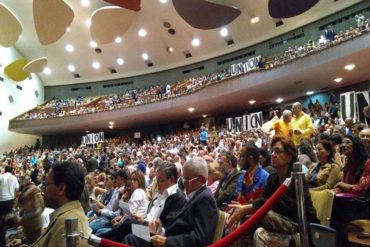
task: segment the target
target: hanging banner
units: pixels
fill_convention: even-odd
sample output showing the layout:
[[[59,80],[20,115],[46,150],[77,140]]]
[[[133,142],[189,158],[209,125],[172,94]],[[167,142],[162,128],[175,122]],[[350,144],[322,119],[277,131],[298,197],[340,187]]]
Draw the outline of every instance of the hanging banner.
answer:
[[[231,75],[233,76],[243,74],[255,69],[258,68],[258,64],[261,59],[261,56],[257,56],[259,57],[254,57],[247,60],[248,61],[244,63],[240,63],[231,65]]]
[[[226,124],[227,132],[230,133],[239,133],[244,132],[248,130],[254,129],[261,128],[263,124],[263,119],[262,112],[256,112],[258,113],[254,113],[247,115],[243,115],[242,117],[228,118],[226,120]]]
[[[100,133],[95,133],[87,134],[87,135],[82,137],[82,144],[88,145],[91,144],[95,144],[104,142],[104,132],[98,132]]]

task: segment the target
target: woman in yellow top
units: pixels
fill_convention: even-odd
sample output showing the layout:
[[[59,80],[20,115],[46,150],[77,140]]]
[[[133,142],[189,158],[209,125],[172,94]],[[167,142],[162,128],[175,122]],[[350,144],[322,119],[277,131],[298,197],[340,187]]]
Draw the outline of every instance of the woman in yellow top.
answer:
[[[334,162],[333,159],[334,155],[334,151],[331,142],[324,140],[319,140],[316,146],[316,152],[318,163],[312,166],[309,170],[306,175],[307,181],[308,179],[310,189],[318,191],[319,190],[329,189],[333,189],[336,183],[341,180],[341,173],[339,165]]]

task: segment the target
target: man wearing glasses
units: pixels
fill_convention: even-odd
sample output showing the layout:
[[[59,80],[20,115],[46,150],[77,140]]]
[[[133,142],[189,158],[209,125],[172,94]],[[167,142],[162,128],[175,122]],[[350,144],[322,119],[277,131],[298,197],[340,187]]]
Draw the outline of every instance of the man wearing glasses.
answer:
[[[48,174],[45,191],[45,205],[56,210],[50,217],[50,222],[48,227],[45,231],[31,246],[40,247],[51,247],[66,246],[66,238],[62,236],[65,232],[65,219],[70,218],[78,218],[77,232],[83,232],[84,236],[89,236],[91,232],[88,221],[80,202],[81,197],[85,185],[83,168],[79,164],[63,161],[65,162],[55,162],[52,166],[52,168]],[[86,240],[80,238],[78,246],[89,246]]]
[[[208,174],[207,162],[203,158],[195,157],[186,162],[183,168],[183,179],[185,187],[186,198],[187,202],[183,208],[164,229],[160,220],[150,221],[149,228],[151,233],[155,235],[151,237],[151,242],[148,242],[132,235],[127,235],[123,241],[125,243],[134,246],[164,246],[173,247],[206,246],[212,243],[214,236],[218,219],[218,211],[215,200],[210,190],[206,185]]]

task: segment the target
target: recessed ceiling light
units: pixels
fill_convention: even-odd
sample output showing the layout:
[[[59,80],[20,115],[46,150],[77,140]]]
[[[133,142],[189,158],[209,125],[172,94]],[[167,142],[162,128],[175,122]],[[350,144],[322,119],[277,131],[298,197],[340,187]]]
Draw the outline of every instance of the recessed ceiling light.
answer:
[[[167,0],[160,0],[160,1],[162,4],[167,3]]]
[[[121,43],[122,42],[122,38],[120,37],[116,37],[115,40],[116,43]]]
[[[146,30],[142,28],[142,29],[139,30],[138,35],[141,37],[145,37],[147,35],[147,31]]]
[[[89,45],[90,43],[90,47],[95,48],[97,47],[97,43],[94,41],[90,41]]]
[[[96,61],[92,63],[92,67],[95,69],[99,69],[100,67],[100,63]]]
[[[109,128],[112,129],[115,127],[111,125],[110,124]]]
[[[252,24],[258,23],[259,21],[259,17],[252,17],[250,21]]]
[[[344,65],[344,69],[348,70],[349,71],[353,70],[355,68],[355,64],[349,64],[345,66]]]
[[[201,116],[204,118],[206,118],[208,116],[205,114]]]
[[[90,6],[90,1],[88,0],[81,0],[80,3],[82,6],[86,7]]]
[[[71,53],[75,50],[74,49],[73,45],[69,44],[68,43],[65,47],[65,50]]]
[[[70,72],[75,72],[75,66],[73,64],[69,64],[71,65],[67,65],[69,66],[67,67]]]
[[[192,41],[192,45],[195,46],[195,47],[200,45],[200,40],[198,38],[194,38]]]
[[[220,33],[221,36],[224,37],[228,36],[228,29],[226,28],[222,28],[219,33]]]
[[[306,92],[306,95],[313,95],[314,93],[314,91],[310,91]]]
[[[22,37],[22,35],[19,35],[18,39],[21,39]]]
[[[114,125],[114,122],[112,121],[109,122],[110,125]]]
[[[117,58],[117,61],[116,59],[117,64],[122,65],[124,64],[124,62],[123,58]]]
[[[255,104],[256,100],[249,100],[249,104]]]
[[[336,78],[333,80],[338,83],[339,83],[344,79],[340,77]]]
[[[48,75],[52,74],[51,73],[51,69],[49,67],[45,67],[43,70],[43,74],[44,73]]]
[[[88,27],[92,26],[91,25],[91,20],[89,19],[85,21],[85,25]]]
[[[66,27],[66,32],[70,32],[71,28],[69,26],[67,29]]]
[[[167,52],[172,53],[174,50],[172,47],[167,47]]]
[[[196,109],[194,107],[190,107],[187,109],[189,112],[192,112]]]
[[[275,102],[279,103],[283,102],[283,99],[281,98],[279,98],[275,100],[277,101]]]
[[[91,131],[87,130],[84,132],[88,133]]]
[[[147,60],[149,59],[149,57],[147,53],[142,53],[141,57],[142,55],[142,59]]]

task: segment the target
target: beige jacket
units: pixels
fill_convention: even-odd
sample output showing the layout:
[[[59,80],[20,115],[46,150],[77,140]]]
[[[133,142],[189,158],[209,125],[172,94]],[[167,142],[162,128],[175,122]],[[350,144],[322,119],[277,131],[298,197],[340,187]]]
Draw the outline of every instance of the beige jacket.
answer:
[[[71,201],[62,206],[55,211],[50,217],[50,223],[48,227],[45,231],[31,246],[34,247],[66,247],[66,241],[63,235],[65,232],[65,219],[70,218],[79,218],[78,227],[77,231],[82,232],[87,236],[90,236],[91,230],[89,226],[88,221],[80,202],[78,201]],[[80,239],[78,246],[82,247],[86,247],[90,246],[85,239]]]
[[[335,163],[326,163],[320,167],[320,169],[317,175],[317,183],[318,187],[311,188],[309,189],[317,191],[320,190],[329,189],[333,189],[336,183],[341,181],[341,171],[339,165]],[[314,169],[317,165],[317,163],[310,168],[305,177],[309,180]]]

